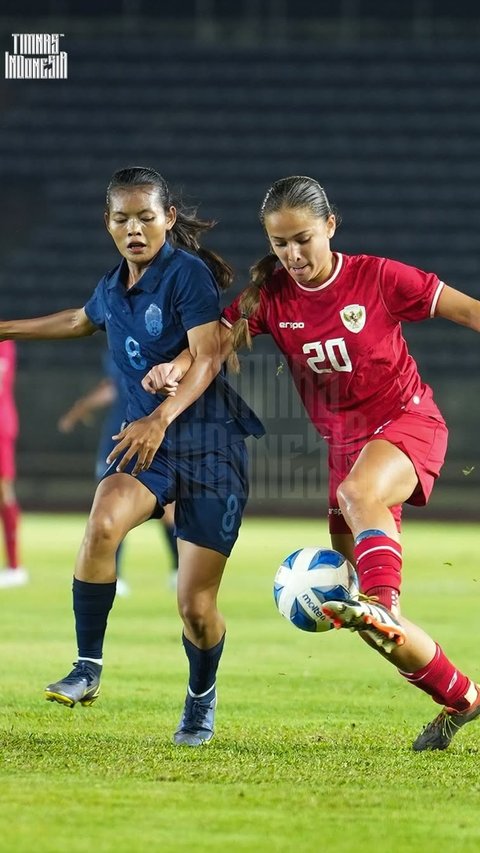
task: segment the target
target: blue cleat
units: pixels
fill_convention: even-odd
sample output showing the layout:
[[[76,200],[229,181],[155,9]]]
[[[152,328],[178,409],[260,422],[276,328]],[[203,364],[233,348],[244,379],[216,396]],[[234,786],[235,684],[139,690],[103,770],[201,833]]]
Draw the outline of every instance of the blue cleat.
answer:
[[[72,708],[78,701],[83,706],[89,706],[97,699],[100,691],[100,678],[103,666],[90,661],[81,660],[73,664],[74,668],[64,679],[49,685],[45,688],[45,698],[49,701],[54,701]]]
[[[173,742],[177,745],[184,745],[193,747],[208,743],[212,738],[214,734],[214,724],[215,712],[217,701],[216,691],[209,691],[206,697],[200,697],[192,696],[188,692],[185,702],[183,713],[178,727],[173,736]]]

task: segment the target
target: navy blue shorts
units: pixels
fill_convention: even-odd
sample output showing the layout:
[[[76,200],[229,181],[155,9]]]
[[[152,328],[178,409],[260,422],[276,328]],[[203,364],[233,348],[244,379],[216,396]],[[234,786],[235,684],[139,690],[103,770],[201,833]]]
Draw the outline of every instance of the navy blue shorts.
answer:
[[[244,440],[207,453],[176,456],[159,449],[150,468],[135,478],[144,484],[157,498],[157,508],[151,517],[162,517],[164,505],[175,501],[175,535],[179,538],[216,551],[229,556],[237,538],[248,495],[248,456]],[[103,478],[115,473],[117,460],[104,473]],[[134,466],[135,458],[126,468],[125,473],[129,473]]]

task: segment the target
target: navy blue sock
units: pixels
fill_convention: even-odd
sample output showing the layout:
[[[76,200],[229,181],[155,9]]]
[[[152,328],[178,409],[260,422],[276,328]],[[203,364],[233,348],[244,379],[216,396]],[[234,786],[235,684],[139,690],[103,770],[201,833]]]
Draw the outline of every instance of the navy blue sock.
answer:
[[[225,638],[225,633],[219,643],[210,649],[204,650],[197,647],[186,638],[183,633],[182,640],[189,663],[189,692],[194,695],[199,696],[209,693],[215,684],[216,673],[223,650]]]
[[[176,537],[174,531],[174,526],[168,526],[164,526],[165,535],[172,560],[171,567],[173,569],[178,569],[178,553],[177,542]]]
[[[106,629],[108,616],[114,601],[116,589],[116,582],[104,584],[82,582],[74,577],[73,584],[73,606],[75,618],[78,652],[78,657],[98,659],[102,658],[104,637]]]

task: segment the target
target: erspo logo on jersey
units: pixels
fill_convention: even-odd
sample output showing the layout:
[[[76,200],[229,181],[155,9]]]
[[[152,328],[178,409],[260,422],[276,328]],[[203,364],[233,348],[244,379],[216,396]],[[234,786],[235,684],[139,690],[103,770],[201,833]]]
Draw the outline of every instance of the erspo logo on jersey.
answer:
[[[305,323],[301,321],[279,321],[279,328],[300,329],[305,329]]]
[[[67,51],[60,51],[60,39],[64,37],[64,33],[38,34],[32,34],[12,33],[13,52],[5,52],[5,80],[67,79],[68,73],[68,60]]]

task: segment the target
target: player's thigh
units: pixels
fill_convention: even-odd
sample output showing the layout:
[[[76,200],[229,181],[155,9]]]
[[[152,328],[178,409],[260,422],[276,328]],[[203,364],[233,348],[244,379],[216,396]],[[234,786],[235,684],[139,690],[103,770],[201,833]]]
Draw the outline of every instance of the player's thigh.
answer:
[[[370,441],[363,447],[347,476],[340,487],[340,492],[354,491],[358,494],[380,501],[388,506],[393,506],[405,502],[413,494],[418,482],[418,477],[413,462],[400,448],[389,442],[382,439]]]
[[[164,515],[162,516],[162,520],[167,527],[173,527],[175,520],[175,503],[173,502],[165,505],[164,508]]]
[[[106,531],[111,530],[116,538],[123,538],[127,532],[151,517],[157,505],[156,497],[145,485],[130,475],[122,473],[115,473],[102,480],[97,486],[89,518],[89,528],[102,528]]]

